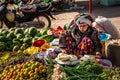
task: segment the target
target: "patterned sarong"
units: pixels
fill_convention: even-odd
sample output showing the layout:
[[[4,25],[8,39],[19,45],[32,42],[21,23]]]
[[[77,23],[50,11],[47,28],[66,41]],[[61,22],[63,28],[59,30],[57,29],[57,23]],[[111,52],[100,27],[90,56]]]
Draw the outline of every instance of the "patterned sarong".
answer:
[[[94,47],[93,43],[89,37],[84,37],[78,46],[78,51],[79,49],[80,54],[84,55],[85,54],[91,54],[93,51]]]

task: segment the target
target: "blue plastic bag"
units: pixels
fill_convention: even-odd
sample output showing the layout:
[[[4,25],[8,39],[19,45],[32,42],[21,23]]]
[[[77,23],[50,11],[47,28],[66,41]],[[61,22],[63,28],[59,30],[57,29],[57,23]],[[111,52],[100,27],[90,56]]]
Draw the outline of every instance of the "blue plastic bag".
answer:
[[[111,35],[106,33],[101,33],[99,36],[100,40],[103,41],[109,40],[111,37]]]

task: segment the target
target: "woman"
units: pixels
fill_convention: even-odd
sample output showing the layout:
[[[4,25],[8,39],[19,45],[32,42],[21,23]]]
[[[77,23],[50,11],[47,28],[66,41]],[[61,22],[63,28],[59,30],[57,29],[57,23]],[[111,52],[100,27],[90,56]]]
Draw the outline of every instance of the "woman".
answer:
[[[102,56],[102,45],[98,35],[98,31],[96,30],[97,29],[91,26],[92,22],[92,20],[91,20],[87,17],[81,16],[83,17],[79,16],[81,17],[78,16],[75,20],[74,23],[77,25],[71,28],[71,31],[69,28],[64,34],[60,35],[59,46],[61,48],[62,48],[64,53],[72,54],[72,53],[74,54],[79,53],[76,55],[80,56],[78,55],[84,55],[88,54],[88,55],[90,54],[95,55],[95,59],[98,63],[102,65],[103,68],[112,68],[112,64],[111,61],[108,60]]]
[[[75,21],[76,25],[76,26],[72,28],[72,31],[69,31],[69,28],[64,35],[63,33],[60,37],[59,46],[59,47],[63,49],[63,51],[66,51],[68,53],[74,53],[74,51],[78,51],[77,52],[79,51],[79,54],[83,54],[81,55],[88,54],[95,54],[98,56],[96,57],[101,57],[102,47],[101,42],[100,44],[100,39],[98,37],[98,33],[96,29],[92,27],[91,28],[92,21],[85,17],[79,17],[78,19],[77,17]]]

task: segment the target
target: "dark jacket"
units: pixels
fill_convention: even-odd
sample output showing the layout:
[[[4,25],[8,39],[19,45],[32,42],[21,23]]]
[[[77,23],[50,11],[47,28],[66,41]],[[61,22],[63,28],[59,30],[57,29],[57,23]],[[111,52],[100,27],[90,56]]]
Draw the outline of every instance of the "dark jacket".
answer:
[[[68,45],[65,37],[70,36],[72,41],[72,45],[71,48],[77,48],[78,44],[82,41],[83,37],[87,36],[88,37],[91,39],[94,45],[94,50],[92,51],[96,52],[99,51],[97,52],[102,52],[102,45],[99,38],[98,37],[98,33],[96,29],[92,27],[89,26],[85,33],[81,33],[78,28],[79,27],[75,27],[72,31],[73,32],[67,31],[64,35],[63,33],[60,37],[59,46],[60,48],[64,48],[68,46],[66,45]]]

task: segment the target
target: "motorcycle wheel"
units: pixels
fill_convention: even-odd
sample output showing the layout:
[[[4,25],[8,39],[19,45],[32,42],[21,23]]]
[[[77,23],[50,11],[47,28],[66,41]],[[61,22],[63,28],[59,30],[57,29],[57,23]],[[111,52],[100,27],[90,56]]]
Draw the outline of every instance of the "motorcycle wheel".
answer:
[[[47,16],[49,15],[43,14],[39,15],[41,16],[36,17],[33,21],[37,22],[35,21],[37,21],[39,26],[37,26],[37,28],[40,27],[38,28],[49,27],[51,26],[51,21],[49,17]]]
[[[0,28],[4,27],[3,26],[3,21],[0,21]]]

